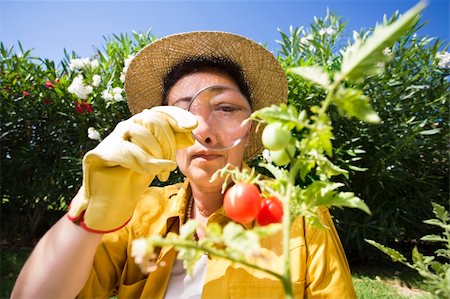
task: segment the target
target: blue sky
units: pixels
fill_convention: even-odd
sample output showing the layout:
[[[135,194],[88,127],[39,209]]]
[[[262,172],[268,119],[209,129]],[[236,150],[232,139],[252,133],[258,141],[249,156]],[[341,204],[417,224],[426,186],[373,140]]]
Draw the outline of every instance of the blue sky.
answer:
[[[74,51],[82,58],[94,54],[93,46],[100,47],[104,45],[103,35],[109,37],[117,33],[145,32],[150,29],[157,36],[194,30],[214,30],[229,31],[246,36],[258,42],[267,43],[271,50],[277,50],[276,40],[280,38],[277,28],[287,32],[290,26],[307,26],[313,22],[314,16],[324,17],[328,8],[348,21],[347,31],[372,27],[382,20],[384,14],[391,15],[397,10],[403,13],[418,1],[402,0],[343,0],[315,1],[311,0],[283,1],[178,1],[73,1],[12,1],[0,0],[0,41],[7,46],[17,45],[17,41],[21,42],[25,49],[33,49],[34,55],[59,61],[63,56],[63,49]],[[448,43],[450,39],[450,0],[430,0],[422,19],[429,22],[420,33],[436,37]]]

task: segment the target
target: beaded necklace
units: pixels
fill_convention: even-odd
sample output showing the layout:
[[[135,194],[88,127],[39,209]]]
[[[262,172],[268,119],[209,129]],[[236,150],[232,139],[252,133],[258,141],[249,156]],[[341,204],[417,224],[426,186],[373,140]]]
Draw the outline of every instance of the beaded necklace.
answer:
[[[191,196],[188,203],[187,212],[187,220],[192,219],[193,219],[193,215],[192,215],[194,207],[194,200],[192,194]],[[197,233],[198,232],[195,232],[193,238],[194,236],[194,240],[197,241],[199,240]]]
[[[193,214],[192,216],[194,205],[194,200],[192,194],[191,196],[188,203],[187,212],[187,219],[192,219]]]

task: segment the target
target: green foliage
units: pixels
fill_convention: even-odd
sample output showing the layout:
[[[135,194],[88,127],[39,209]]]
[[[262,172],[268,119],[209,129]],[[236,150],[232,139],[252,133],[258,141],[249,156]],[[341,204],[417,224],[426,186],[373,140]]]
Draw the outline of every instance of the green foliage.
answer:
[[[147,257],[153,257],[155,248],[163,246],[174,246],[178,252],[178,258],[183,260],[187,273],[192,274],[195,264],[204,253],[213,256],[229,259],[247,266],[261,270],[280,277],[280,275],[253,264],[248,260],[253,260],[265,257],[260,252],[260,239],[271,235],[280,230],[280,225],[275,224],[248,230],[244,229],[241,225],[231,222],[227,224],[222,228],[219,224],[215,223],[209,225],[205,228],[205,237],[197,242],[193,236],[198,225],[194,220],[188,220],[182,227],[179,234],[169,233],[166,237],[156,236],[150,236],[147,238],[134,240],[132,247],[132,255],[140,266],[143,272],[147,272],[156,270],[157,266],[152,260]]]
[[[442,247],[438,249],[434,252],[434,256],[424,256],[415,246],[412,252],[412,263],[408,262],[406,258],[399,252],[391,248],[382,245],[372,240],[365,240],[370,244],[374,246],[391,257],[394,262],[399,262],[417,271],[424,279],[424,284],[429,293],[423,297],[430,298],[450,298],[450,217],[448,211],[442,206],[433,202],[433,212],[436,218],[423,221],[428,224],[436,226],[443,230],[443,233],[439,235],[427,235],[421,238],[421,240],[441,244]]]
[[[67,204],[81,184],[81,159],[85,152],[95,146],[101,138],[110,132],[120,120],[128,118],[130,114],[122,94],[123,83],[121,77],[126,59],[152,40],[151,33],[144,34],[133,33],[133,39],[125,35],[116,36],[112,39],[106,39],[106,47],[102,50],[98,50],[92,58],[77,59],[76,54],[66,55],[60,66],[56,67],[53,61],[36,59],[29,50],[25,51],[19,43],[19,51],[0,45],[1,60],[0,64],[1,136],[1,152],[2,170],[1,183],[2,215],[1,224],[2,242],[13,243],[17,245],[29,244],[38,238],[67,209]]]
[[[420,2],[413,8],[403,15],[402,18],[395,22],[377,26],[370,37],[363,43],[356,41],[354,47],[351,51],[347,51],[343,56],[340,71],[337,75],[337,80],[344,79],[352,81],[358,81],[369,75],[376,74],[378,73],[380,68],[377,65],[388,60],[389,56],[383,54],[383,49],[393,44],[412,24],[416,23],[419,17],[417,12],[422,10],[425,6],[425,2]]]
[[[0,288],[0,298],[10,298],[11,292],[17,277],[23,265],[31,252],[29,249],[11,249],[2,247],[0,251],[0,264],[1,274],[0,279],[1,283]]]
[[[331,107],[329,115],[332,129],[334,151],[331,160],[337,166],[348,171],[344,180],[346,187],[367,203],[372,212],[372,216],[356,211],[335,209],[333,213],[345,247],[352,258],[364,260],[371,257],[364,254],[363,238],[373,238],[386,242],[402,241],[407,242],[426,233],[427,229],[416,220],[430,218],[429,202],[434,201],[444,205],[444,198],[449,198],[448,169],[449,114],[450,84],[448,79],[449,69],[440,63],[439,52],[448,49],[438,40],[428,37],[419,37],[416,33],[423,26],[418,19],[409,15],[407,23],[413,26],[401,35],[396,33],[397,41],[393,43],[391,39],[383,40],[378,36],[384,29],[353,32],[353,41],[348,40],[345,30],[346,22],[329,12],[323,19],[317,18],[310,27],[290,28],[289,34],[281,33],[279,60],[285,69],[289,70],[289,102],[299,110],[308,110],[325,100],[327,92],[335,80],[342,80],[347,71],[340,71],[345,59],[349,70],[355,50],[364,47],[363,52],[371,55],[357,54],[368,58],[375,71],[371,75],[357,78],[357,74],[368,74],[367,70],[351,73],[351,78],[361,82],[346,82],[343,89],[338,89],[335,102],[339,105]],[[383,19],[383,26],[391,24],[400,17],[396,12],[392,17]],[[372,62],[371,57],[381,58],[382,63]],[[339,116],[353,117],[348,119]]]

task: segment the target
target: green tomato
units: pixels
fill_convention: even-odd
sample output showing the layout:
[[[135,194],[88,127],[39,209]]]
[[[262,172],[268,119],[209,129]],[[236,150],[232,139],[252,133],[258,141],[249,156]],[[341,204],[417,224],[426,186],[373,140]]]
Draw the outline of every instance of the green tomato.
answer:
[[[268,149],[272,151],[282,150],[289,144],[291,137],[291,132],[281,126],[281,123],[271,123],[266,126],[262,134],[262,141],[264,146]]]
[[[293,145],[289,145],[284,149],[280,150],[270,151],[270,156],[272,159],[273,163],[279,166],[283,166],[289,164],[290,162],[290,156],[293,156],[295,153],[295,148]]]

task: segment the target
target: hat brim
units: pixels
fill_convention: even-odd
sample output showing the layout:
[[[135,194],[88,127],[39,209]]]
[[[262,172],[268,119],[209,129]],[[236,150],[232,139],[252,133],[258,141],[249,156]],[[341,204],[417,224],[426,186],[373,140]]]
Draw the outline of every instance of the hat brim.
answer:
[[[161,104],[164,91],[164,79],[174,66],[190,58],[199,56],[224,58],[232,61],[240,67],[245,81],[249,88],[252,108],[254,111],[273,104],[287,103],[287,95],[288,89],[286,75],[275,57],[265,48],[259,44],[242,36],[226,32],[208,31],[197,31],[193,32],[183,33],[173,35],[157,40],[143,48],[134,58],[127,69],[125,80],[125,89],[128,105],[132,115]],[[262,148],[260,132],[256,134],[252,134],[250,142],[245,152],[245,159],[250,160],[260,153]]]

